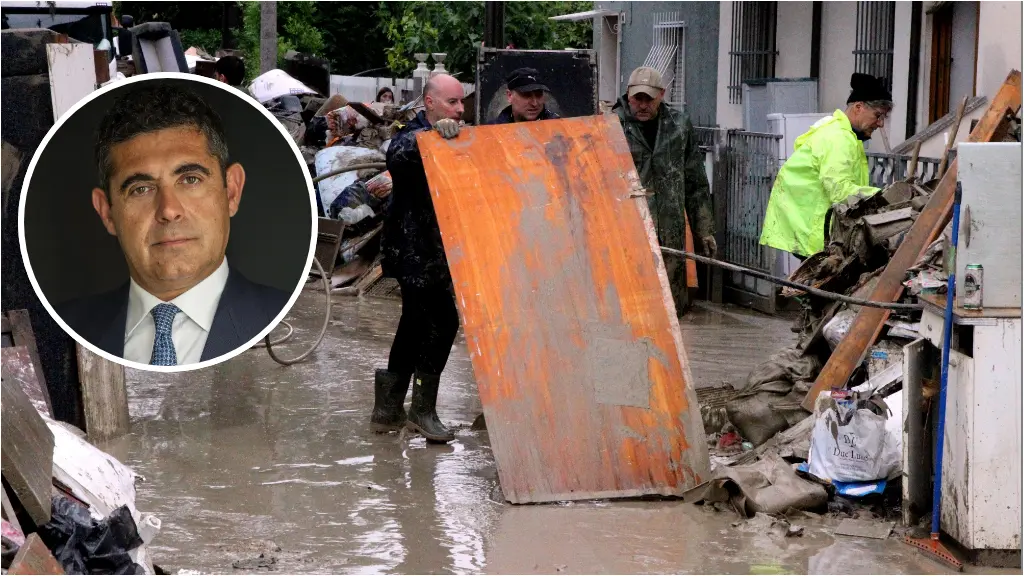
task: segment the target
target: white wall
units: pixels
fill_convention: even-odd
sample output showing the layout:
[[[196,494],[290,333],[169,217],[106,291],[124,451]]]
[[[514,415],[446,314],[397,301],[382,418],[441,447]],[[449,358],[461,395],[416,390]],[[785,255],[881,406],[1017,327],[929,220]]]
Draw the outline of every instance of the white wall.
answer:
[[[801,78],[810,76],[812,30],[813,18],[813,2],[778,2],[777,7],[777,48],[779,52],[776,63],[776,76],[780,78]],[[823,36],[827,33],[823,29]]]
[[[1022,64],[1022,2],[985,1],[981,3],[979,23],[978,59],[977,74],[977,91],[979,95],[993,96],[1005,80],[1011,69],[1021,70]]]
[[[743,128],[742,104],[730,104],[729,87],[730,81],[730,57],[729,52],[731,48],[733,0],[724,0],[720,3],[719,12],[720,16],[719,27],[719,53],[718,57],[716,121],[719,126],[725,128]]]
[[[890,114],[890,118],[884,129],[890,137],[890,144],[894,147],[905,140],[908,119],[907,115],[908,109],[907,105],[909,93],[909,61],[911,50],[910,34],[912,15],[912,6],[910,2],[897,2],[895,11],[894,30],[893,90],[892,88],[894,108]]]
[[[853,52],[856,42],[856,2],[822,2],[822,40],[819,89],[819,105],[822,112],[832,112],[836,109],[846,109],[846,100],[850,93],[850,78],[854,70],[855,64]]]

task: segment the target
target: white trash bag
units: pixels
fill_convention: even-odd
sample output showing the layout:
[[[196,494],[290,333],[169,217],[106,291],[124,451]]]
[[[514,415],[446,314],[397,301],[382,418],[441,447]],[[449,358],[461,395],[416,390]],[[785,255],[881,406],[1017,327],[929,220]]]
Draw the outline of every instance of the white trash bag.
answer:
[[[887,430],[887,424],[889,411],[884,402],[880,405],[885,408],[886,416],[879,415],[865,406],[866,401],[857,402],[851,399],[833,398],[832,391],[822,391],[815,404],[815,421],[812,433],[809,454],[809,473],[823,479],[845,482],[864,482],[888,478],[901,467],[902,451],[898,428]]]

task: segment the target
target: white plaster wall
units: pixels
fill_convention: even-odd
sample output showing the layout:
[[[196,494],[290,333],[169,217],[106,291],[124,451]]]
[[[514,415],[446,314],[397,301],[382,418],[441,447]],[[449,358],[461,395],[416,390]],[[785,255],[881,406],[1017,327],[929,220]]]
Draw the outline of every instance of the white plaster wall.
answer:
[[[892,89],[894,108],[886,125],[885,129],[890,139],[890,144],[894,147],[905,140],[907,124],[907,102],[909,94],[909,61],[911,50],[910,35],[912,12],[912,6],[910,2],[897,2],[895,13],[894,27],[895,31],[894,38],[893,83]]]
[[[719,42],[717,81],[717,90],[716,121],[721,128],[742,128],[742,104],[730,104],[730,100],[728,87],[730,82],[730,58],[729,53],[731,46],[733,1],[725,0],[720,3]]]
[[[810,76],[812,30],[813,18],[813,2],[794,1],[792,2],[778,2],[777,7],[777,48],[779,53],[776,64],[776,76],[780,78],[797,78]]]
[[[1005,80],[1011,69],[1022,70],[1022,2],[984,1],[980,6],[977,79],[977,95],[993,96]]]
[[[819,103],[820,111],[830,113],[837,109],[846,109],[846,100],[850,93],[850,80],[855,64],[853,52],[856,41],[856,2],[822,2],[822,19],[821,78],[819,84]]]

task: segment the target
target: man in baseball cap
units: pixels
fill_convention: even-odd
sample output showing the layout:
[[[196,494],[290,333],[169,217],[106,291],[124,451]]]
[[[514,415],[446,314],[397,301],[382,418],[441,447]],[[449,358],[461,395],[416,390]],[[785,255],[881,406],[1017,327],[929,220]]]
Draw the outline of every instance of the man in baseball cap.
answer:
[[[639,67],[629,77],[626,92],[613,107],[621,123],[643,186],[649,194],[648,201],[660,245],[685,251],[686,229],[689,225],[695,243],[707,256],[714,257],[717,247],[714,235],[714,224],[709,185],[705,171],[704,154],[698,147],[693,127],[687,115],[663,104],[666,87],[660,71],[650,67]],[[685,262],[678,258],[666,258],[665,263],[678,316],[685,312],[689,304]]]
[[[521,68],[515,70],[506,77],[506,95],[510,104],[490,124],[500,124],[538,120],[556,119],[560,116],[546,108],[546,99],[550,89],[540,80],[538,70],[531,68]]]

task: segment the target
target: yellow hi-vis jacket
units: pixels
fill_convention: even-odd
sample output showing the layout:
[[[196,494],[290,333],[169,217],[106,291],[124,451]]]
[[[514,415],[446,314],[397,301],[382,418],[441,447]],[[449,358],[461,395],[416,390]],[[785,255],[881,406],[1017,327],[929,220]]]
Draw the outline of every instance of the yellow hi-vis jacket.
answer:
[[[793,153],[780,169],[773,185],[766,212],[760,244],[765,245],[806,257],[823,251],[825,239],[824,229],[825,217],[830,206],[856,194],[867,196],[877,193],[880,189],[869,186],[868,164],[863,144],[854,133],[850,121],[843,111],[837,109],[832,115],[821,119],[795,141]]]

